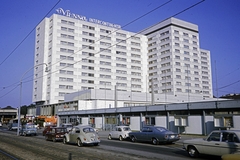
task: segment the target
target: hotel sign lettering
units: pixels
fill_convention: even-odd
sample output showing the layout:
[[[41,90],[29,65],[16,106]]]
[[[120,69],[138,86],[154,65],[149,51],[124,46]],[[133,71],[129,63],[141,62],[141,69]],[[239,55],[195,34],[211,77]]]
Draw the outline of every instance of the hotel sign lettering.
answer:
[[[70,10],[65,10],[61,8],[58,8],[56,11],[58,14],[69,17],[84,21],[92,22],[93,23],[100,24],[106,26],[120,29],[122,27],[119,25],[107,22],[92,18],[88,18],[84,16],[78,14],[72,13],[71,14]]]

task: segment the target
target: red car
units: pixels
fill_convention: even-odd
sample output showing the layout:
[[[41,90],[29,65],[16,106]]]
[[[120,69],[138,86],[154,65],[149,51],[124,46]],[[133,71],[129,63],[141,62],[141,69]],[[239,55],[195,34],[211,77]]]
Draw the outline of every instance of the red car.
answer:
[[[58,141],[62,141],[65,133],[68,133],[67,129],[63,127],[52,127],[49,129],[50,130],[46,132],[45,137],[46,140],[52,140],[54,142]]]
[[[44,137],[45,135],[50,129],[50,128],[55,127],[57,126],[54,125],[47,125],[49,126],[45,126],[43,131],[42,134]]]

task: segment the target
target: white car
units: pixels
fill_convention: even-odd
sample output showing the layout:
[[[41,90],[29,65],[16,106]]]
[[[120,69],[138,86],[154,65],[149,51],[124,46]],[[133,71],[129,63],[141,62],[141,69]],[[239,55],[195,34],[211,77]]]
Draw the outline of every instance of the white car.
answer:
[[[210,155],[221,156],[227,154],[229,154],[240,153],[240,130],[217,130],[211,132],[206,139],[195,139],[187,140],[183,141],[183,145],[185,150],[186,150],[190,157],[198,157],[200,153],[201,154],[205,154]]]
[[[2,127],[2,122],[0,122],[0,127]]]
[[[63,142],[64,144],[69,143],[76,144],[80,147],[84,145],[84,144],[89,145],[99,146],[97,145],[100,143],[100,139],[98,135],[95,131],[91,126],[87,126],[79,125],[78,126],[74,126],[69,132],[64,135]]]
[[[125,139],[129,138],[129,134],[131,131],[130,127],[128,126],[117,126],[109,133],[108,138],[109,140],[114,139],[119,139],[121,141]]]

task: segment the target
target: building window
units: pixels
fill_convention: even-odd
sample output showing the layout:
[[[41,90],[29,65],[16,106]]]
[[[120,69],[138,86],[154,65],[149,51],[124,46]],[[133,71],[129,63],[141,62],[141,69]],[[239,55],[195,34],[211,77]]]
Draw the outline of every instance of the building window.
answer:
[[[126,37],[126,34],[121,33],[117,32],[116,34],[117,36]]]
[[[188,33],[183,33],[184,36],[188,36]]]
[[[179,34],[179,31],[175,30],[174,31],[175,34]]]
[[[189,49],[189,46],[188,45],[184,45],[185,50],[186,49]]]
[[[100,29],[100,32],[105,33],[111,34],[110,33],[112,32],[110,30]]]
[[[95,30],[95,27],[90,26],[86,25],[83,25],[83,29],[84,28],[92,30]]]

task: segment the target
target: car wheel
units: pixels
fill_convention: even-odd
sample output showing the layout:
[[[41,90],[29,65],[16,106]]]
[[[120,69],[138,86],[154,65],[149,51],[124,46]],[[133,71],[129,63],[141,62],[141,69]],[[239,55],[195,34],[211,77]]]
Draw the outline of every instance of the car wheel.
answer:
[[[45,140],[48,141],[48,137],[46,136],[45,135]]]
[[[188,150],[188,154],[190,157],[194,157],[194,158],[199,156],[199,153],[195,147],[191,146],[189,146],[187,152]]]
[[[109,141],[110,140],[112,139],[112,138],[110,134],[108,136]]]
[[[98,146],[98,143],[94,143],[94,146]]]
[[[152,138],[152,144],[156,145],[160,143],[158,141],[156,138]]]
[[[119,139],[121,142],[123,139],[123,138],[120,134]]]
[[[67,143],[66,138],[65,136],[63,139],[63,144],[66,144]]]
[[[82,148],[83,144],[80,139],[77,139],[77,144],[80,148],[81,146]]]
[[[136,138],[133,136],[131,136],[131,140],[132,142],[136,142]]]

